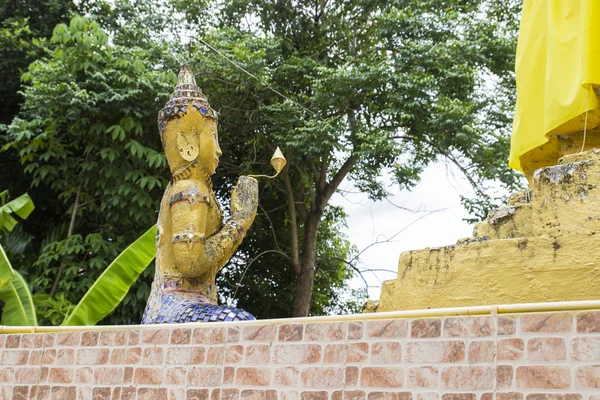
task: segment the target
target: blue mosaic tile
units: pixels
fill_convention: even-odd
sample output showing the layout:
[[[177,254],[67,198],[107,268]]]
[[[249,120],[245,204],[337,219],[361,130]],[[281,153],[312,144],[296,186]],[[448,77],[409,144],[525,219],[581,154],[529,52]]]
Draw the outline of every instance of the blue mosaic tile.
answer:
[[[161,306],[157,316],[151,316],[145,313],[141,324],[177,323],[194,322],[215,322],[230,321],[255,320],[254,316],[244,310],[231,307],[215,305],[208,303],[200,303],[179,298],[172,294],[161,296]]]

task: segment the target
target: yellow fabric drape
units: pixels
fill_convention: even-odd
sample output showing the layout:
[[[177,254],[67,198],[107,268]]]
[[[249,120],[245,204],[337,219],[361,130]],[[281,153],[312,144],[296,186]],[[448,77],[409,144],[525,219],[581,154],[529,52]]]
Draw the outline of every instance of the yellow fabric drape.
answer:
[[[550,144],[539,151],[541,146],[549,142],[548,135],[581,131],[583,127],[587,101],[587,110],[596,110],[599,102],[589,84],[600,84],[600,0],[524,0],[516,58],[517,101],[514,119],[509,166],[515,169],[531,173],[531,166],[536,164],[534,157],[545,157],[544,153],[555,151]]]

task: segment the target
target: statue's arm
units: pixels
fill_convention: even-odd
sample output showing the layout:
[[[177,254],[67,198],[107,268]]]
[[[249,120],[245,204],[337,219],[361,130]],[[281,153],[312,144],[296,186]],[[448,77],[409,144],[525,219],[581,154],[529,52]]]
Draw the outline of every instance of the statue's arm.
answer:
[[[255,179],[241,176],[232,193],[231,206],[231,218],[220,231],[208,238],[205,237],[206,221],[207,221],[209,196],[195,191],[193,202],[189,196],[189,189],[180,190],[183,184],[175,186],[170,202],[173,233],[172,239],[175,264],[181,274],[190,277],[199,277],[211,272],[215,274],[233,254],[241,243],[247,231],[250,227],[255,217],[258,204],[258,185]]]
[[[241,176],[232,193],[231,202],[231,218],[220,231],[211,237],[206,242],[206,253],[212,265],[216,267],[215,274],[222,267],[233,254],[241,243],[246,233],[252,224],[256,215],[258,204],[258,182],[253,178]]]

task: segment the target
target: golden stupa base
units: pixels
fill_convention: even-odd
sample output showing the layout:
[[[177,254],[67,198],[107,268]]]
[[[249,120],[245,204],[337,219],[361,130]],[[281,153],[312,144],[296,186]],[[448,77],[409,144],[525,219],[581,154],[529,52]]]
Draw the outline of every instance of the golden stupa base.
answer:
[[[600,299],[600,228],[600,149],[591,149],[580,154],[582,139],[573,136],[560,139],[562,148],[566,155],[559,159],[558,165],[544,167],[535,171],[530,182],[531,190],[512,195],[507,204],[491,212],[487,221],[476,225],[473,237],[459,240],[456,245],[405,252],[400,256],[397,279],[384,282],[377,311],[403,310],[517,303],[587,300]],[[596,139],[600,148],[600,134],[586,137],[586,147]]]

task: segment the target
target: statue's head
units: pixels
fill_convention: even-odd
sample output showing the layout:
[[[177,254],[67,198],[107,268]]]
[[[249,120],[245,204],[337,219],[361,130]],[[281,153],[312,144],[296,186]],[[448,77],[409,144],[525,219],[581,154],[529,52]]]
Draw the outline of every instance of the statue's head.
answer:
[[[209,175],[213,175],[218,165],[218,160],[222,153],[218,143],[217,124],[217,112],[210,107],[207,98],[196,84],[194,74],[188,65],[184,64],[180,70],[177,84],[173,93],[163,109],[159,113],[158,126],[162,142],[170,169],[172,173],[192,163],[198,163]]]

